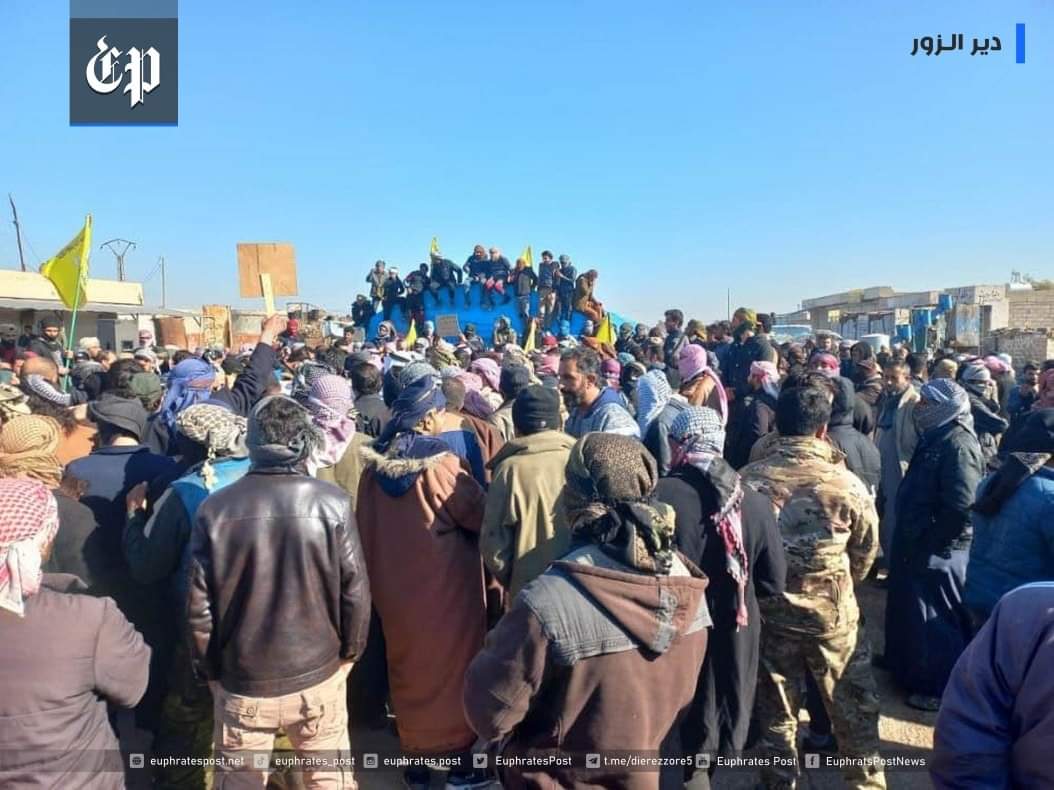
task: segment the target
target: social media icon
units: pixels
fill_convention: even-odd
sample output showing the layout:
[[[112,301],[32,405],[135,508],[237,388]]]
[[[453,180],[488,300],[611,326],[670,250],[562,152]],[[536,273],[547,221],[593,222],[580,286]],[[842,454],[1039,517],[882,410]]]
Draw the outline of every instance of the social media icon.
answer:
[[[473,768],[478,769],[484,769],[488,767],[488,755],[484,753],[480,754],[473,754]]]
[[[591,753],[586,755],[586,768],[600,768],[600,754]]]
[[[709,769],[710,765],[710,754],[695,754],[695,765],[697,769]]]
[[[267,770],[269,767],[269,754],[258,753],[253,755],[253,767],[257,770]]]
[[[819,754],[805,754],[805,764],[806,768],[812,769],[819,768]]]
[[[144,755],[140,753],[130,754],[129,759],[129,764],[131,768],[143,768],[145,763]]]
[[[363,754],[363,766],[366,768],[377,768],[378,764],[378,755],[374,753]]]

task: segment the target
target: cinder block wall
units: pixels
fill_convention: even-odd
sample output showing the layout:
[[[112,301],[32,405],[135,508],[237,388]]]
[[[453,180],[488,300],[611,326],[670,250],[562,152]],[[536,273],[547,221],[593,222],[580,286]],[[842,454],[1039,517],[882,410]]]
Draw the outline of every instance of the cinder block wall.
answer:
[[[1043,291],[1009,291],[1009,299],[1010,305],[1009,326],[1016,328],[1054,328],[1054,289]]]

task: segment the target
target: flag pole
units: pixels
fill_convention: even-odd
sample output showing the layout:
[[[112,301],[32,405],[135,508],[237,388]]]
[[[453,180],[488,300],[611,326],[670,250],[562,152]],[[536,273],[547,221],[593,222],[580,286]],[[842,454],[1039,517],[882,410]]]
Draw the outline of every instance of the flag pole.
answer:
[[[77,286],[75,292],[70,323],[70,329],[66,345],[66,352],[63,362],[67,371],[62,380],[62,392],[68,392],[70,381],[70,369],[77,317],[80,306],[81,293],[86,291],[87,281],[87,260],[90,253],[92,214],[88,214],[85,221],[85,235],[78,270]]]
[[[67,371],[63,378],[62,386],[63,392],[68,392],[70,376],[69,369],[72,358],[72,349],[74,341],[77,316],[80,304],[80,296],[82,288],[79,282],[78,284],[72,309],[69,334],[67,338],[66,349],[66,353],[64,359],[65,366]]]

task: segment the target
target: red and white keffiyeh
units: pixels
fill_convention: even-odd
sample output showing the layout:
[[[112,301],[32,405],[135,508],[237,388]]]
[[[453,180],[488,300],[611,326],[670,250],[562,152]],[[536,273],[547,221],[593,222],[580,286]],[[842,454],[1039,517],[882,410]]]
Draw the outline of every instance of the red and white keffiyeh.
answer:
[[[20,617],[24,617],[24,599],[39,591],[42,578],[42,550],[54,539],[59,523],[56,500],[46,486],[37,481],[18,479],[0,479],[0,607]]]

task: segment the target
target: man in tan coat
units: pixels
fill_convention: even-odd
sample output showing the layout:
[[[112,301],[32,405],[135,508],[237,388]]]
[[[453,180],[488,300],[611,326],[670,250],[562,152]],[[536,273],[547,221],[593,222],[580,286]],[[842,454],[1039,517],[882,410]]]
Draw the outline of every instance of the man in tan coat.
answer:
[[[900,485],[913,456],[919,437],[914,421],[915,406],[920,400],[919,392],[911,385],[910,370],[904,361],[892,361],[884,367],[884,381],[886,393],[883,409],[878,416],[875,442],[881,454],[881,479],[879,489],[878,506],[881,517],[880,526],[880,542],[884,556],[888,557],[892,548],[893,535],[895,530],[896,500]]]
[[[533,384],[521,392],[513,403],[512,415],[517,437],[508,442],[488,464],[494,475],[488,494],[480,540],[480,549],[487,567],[507,590],[510,600],[526,584],[544,572],[550,563],[562,556],[569,548],[569,531],[564,510],[565,470],[574,438],[560,431],[559,394],[557,390]]]

